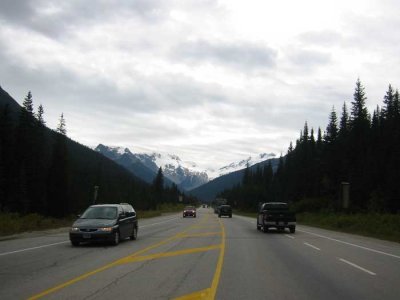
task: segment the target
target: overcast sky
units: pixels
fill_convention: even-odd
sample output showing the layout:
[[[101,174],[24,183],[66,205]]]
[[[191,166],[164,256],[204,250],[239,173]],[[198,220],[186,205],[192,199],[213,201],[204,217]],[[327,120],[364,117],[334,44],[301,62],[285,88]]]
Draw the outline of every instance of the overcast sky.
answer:
[[[339,114],[344,101],[350,104],[358,76],[365,86],[370,110],[381,104],[389,83],[398,89],[400,76],[400,0],[282,0],[168,1],[164,0],[76,1],[40,0],[34,1],[0,0],[0,85],[21,104],[28,91],[32,91],[35,108],[41,103],[44,107],[47,126],[56,128],[60,114],[64,113],[69,137],[85,145],[94,146],[100,143],[131,148],[134,152],[157,152],[178,154],[182,160],[193,161],[202,167],[218,167],[263,152],[285,154],[290,142],[297,139],[305,121],[312,127],[325,129],[333,105]]]

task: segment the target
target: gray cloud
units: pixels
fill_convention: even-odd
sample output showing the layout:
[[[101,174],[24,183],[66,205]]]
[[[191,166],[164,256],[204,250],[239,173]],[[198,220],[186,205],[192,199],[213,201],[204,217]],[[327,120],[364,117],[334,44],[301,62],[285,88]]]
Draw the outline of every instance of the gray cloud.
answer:
[[[172,56],[177,59],[182,59],[191,63],[211,63],[220,64],[242,70],[269,70],[274,68],[276,64],[277,53],[274,49],[264,46],[248,43],[239,42],[233,43],[227,43],[221,42],[213,43],[203,40],[201,41],[183,43],[177,46],[173,49]]]
[[[318,66],[325,65],[331,62],[331,55],[330,53],[313,50],[300,49],[290,50],[288,57],[289,61],[295,65],[296,66],[307,69],[310,69]]]
[[[120,19],[139,18],[143,21],[150,23],[156,23],[168,18],[169,9],[166,1],[156,0],[141,0],[131,1],[127,0],[119,1],[115,0],[111,1],[90,1],[70,0],[66,1],[50,0],[2,0],[0,3],[0,20],[2,19],[8,23],[30,30],[36,31],[52,38],[58,39],[68,32],[72,32],[82,26],[89,26],[100,23],[104,23],[112,19]]]
[[[303,45],[312,46],[320,46],[329,47],[339,45],[343,40],[343,39],[342,35],[337,32],[330,30],[325,30],[321,31],[313,31],[302,33],[298,38]]]

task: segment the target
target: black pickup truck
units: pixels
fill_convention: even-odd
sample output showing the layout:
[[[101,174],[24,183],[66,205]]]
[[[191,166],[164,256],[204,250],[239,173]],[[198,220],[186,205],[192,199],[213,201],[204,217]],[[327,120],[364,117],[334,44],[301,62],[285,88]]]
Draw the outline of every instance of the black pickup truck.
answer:
[[[296,218],[294,213],[290,211],[287,203],[279,202],[268,202],[261,205],[258,213],[257,222],[257,229],[265,232],[269,232],[269,228],[275,228],[279,230],[283,230],[288,227],[291,233],[295,233],[296,223]]]

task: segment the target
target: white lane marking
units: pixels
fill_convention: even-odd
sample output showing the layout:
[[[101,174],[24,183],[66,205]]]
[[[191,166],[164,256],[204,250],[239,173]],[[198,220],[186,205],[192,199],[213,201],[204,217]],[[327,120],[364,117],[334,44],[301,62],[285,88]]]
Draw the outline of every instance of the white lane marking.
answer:
[[[51,244],[43,245],[35,247],[28,248],[14,251],[2,253],[0,253],[0,256],[4,256],[5,255],[17,253],[26,251],[38,249],[61,244],[70,242],[69,240],[67,241],[65,241]]]
[[[48,244],[34,247],[18,250],[8,252],[0,253],[0,256],[4,256],[6,255],[18,253],[33,250],[48,247],[57,245],[65,243],[69,243],[71,241],[67,240],[69,241],[64,241],[56,243]],[[156,225],[170,221],[178,218],[177,216],[176,218],[172,218],[164,221],[146,225],[140,226],[140,228],[153,226]]]
[[[310,232],[298,229],[297,231],[303,232],[306,233],[323,238],[334,241],[344,244],[359,248],[376,253],[400,259],[400,256],[388,253],[370,248],[354,244],[336,239],[325,236]]]
[[[159,222],[145,225],[140,226],[139,224],[139,228],[148,227],[156,225],[163,223],[168,222],[172,220],[178,219],[180,217],[177,217],[173,218]]]
[[[285,234],[286,237],[293,239],[295,239],[295,237]]]
[[[315,246],[308,243],[304,242],[305,245],[319,251],[321,251],[321,249]]]
[[[364,268],[351,262],[341,258],[339,258],[339,260],[354,267],[367,273],[371,275],[375,275],[377,274]]]

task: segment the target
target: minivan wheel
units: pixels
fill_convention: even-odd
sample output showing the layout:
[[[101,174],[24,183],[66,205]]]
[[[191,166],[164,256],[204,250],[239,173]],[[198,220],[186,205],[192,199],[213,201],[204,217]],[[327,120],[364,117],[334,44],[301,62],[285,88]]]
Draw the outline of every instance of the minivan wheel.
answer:
[[[114,234],[113,240],[112,243],[114,245],[118,245],[120,241],[120,236],[119,231],[116,231]]]
[[[76,247],[80,245],[80,242],[76,241],[72,241],[71,239],[71,243],[73,247],[74,245]]]
[[[132,235],[130,237],[131,240],[136,240],[137,238],[137,229],[135,226],[133,229]]]

